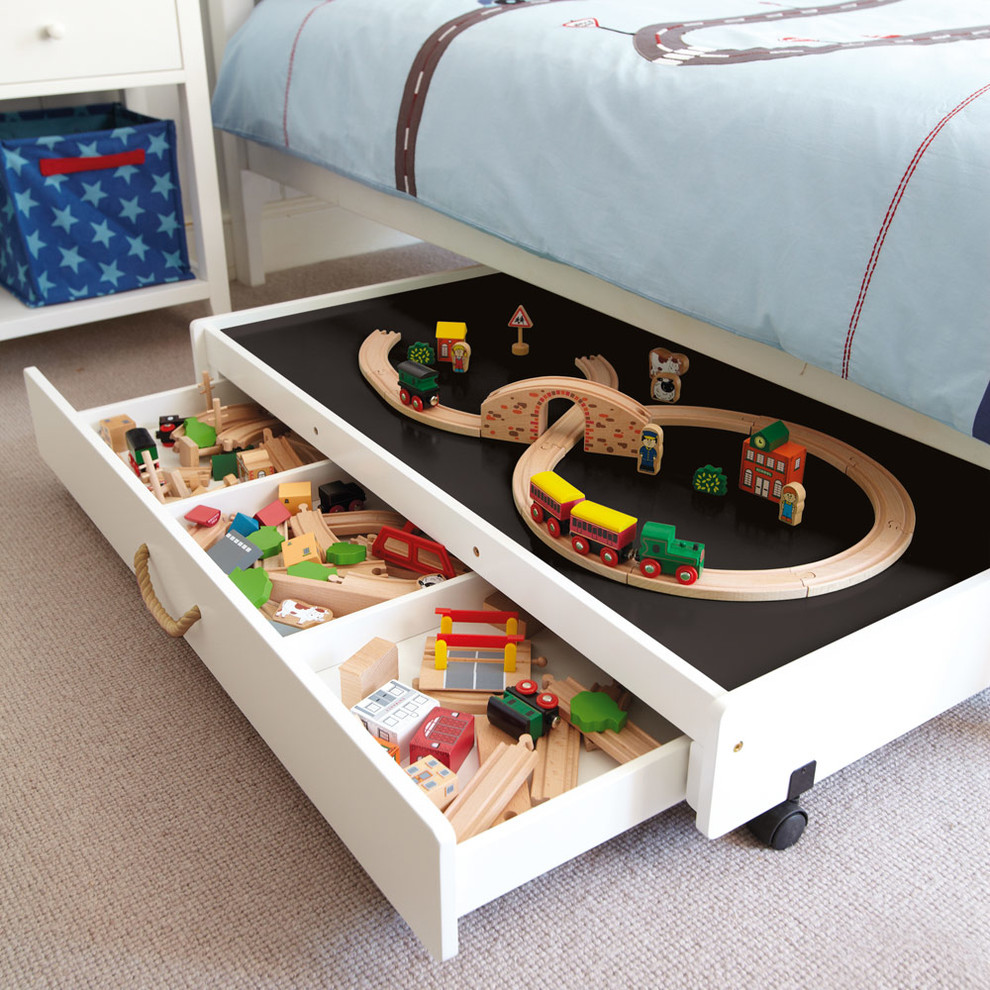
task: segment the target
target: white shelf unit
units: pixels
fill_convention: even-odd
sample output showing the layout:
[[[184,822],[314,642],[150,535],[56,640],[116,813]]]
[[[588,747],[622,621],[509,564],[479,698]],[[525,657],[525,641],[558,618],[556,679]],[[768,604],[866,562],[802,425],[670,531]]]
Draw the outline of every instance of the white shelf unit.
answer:
[[[123,101],[139,110],[142,92],[155,87],[175,87],[180,110],[176,122],[180,152],[184,153],[183,206],[192,223],[196,278],[75,302],[31,309],[0,288],[0,340],[206,299],[213,314],[231,310],[200,6],[197,0],[145,0],[138,9],[119,0],[93,0],[85,5],[56,0],[42,8],[0,0],[0,21],[5,26],[0,39],[0,110],[18,108],[14,102],[90,93],[123,92]]]

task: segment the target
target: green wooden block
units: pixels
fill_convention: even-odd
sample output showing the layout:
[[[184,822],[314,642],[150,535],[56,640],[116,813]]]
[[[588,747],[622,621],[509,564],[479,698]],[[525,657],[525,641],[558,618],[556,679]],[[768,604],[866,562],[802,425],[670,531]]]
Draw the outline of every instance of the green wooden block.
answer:
[[[211,474],[213,480],[218,481],[230,474],[237,475],[238,473],[236,452],[230,452],[228,453],[220,453],[212,456],[211,461]]]
[[[618,732],[625,726],[628,716],[609,695],[602,692],[583,691],[575,695],[570,704],[570,719],[572,724],[583,732],[603,731],[607,729]]]
[[[341,566],[362,563],[366,558],[366,546],[342,542],[331,544],[327,551],[327,562]]]
[[[262,552],[262,558],[268,558],[274,556],[280,552],[284,539],[276,528],[269,526],[261,526],[258,530],[248,535],[247,540],[259,548]]]
[[[323,565],[314,560],[307,560],[294,564],[287,568],[288,575],[301,577],[316,580],[326,581],[330,575],[336,574],[336,568]]]
[[[264,569],[259,567],[246,570],[236,568],[228,575],[234,583],[247,597],[254,607],[259,608],[267,602],[271,596],[273,588],[272,582]]]
[[[212,427],[206,424],[201,423],[196,417],[189,417],[184,422],[183,426],[185,435],[195,442],[200,449],[211,447],[216,444],[216,430]]]

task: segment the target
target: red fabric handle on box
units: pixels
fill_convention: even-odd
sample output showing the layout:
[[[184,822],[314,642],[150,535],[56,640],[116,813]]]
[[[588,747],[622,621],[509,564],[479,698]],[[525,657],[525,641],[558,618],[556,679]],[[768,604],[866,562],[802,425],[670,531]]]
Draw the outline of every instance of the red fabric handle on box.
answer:
[[[126,165],[142,165],[145,161],[145,152],[143,148],[111,155],[67,158],[39,159],[39,168],[42,175],[47,176],[85,171],[114,168]]]

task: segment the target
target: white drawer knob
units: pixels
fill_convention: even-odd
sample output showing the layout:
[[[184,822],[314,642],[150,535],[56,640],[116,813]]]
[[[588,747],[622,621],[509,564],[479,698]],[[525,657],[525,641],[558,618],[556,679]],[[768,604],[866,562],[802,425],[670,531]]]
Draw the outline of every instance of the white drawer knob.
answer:
[[[63,38],[66,32],[64,23],[60,22],[51,22],[43,27],[43,34],[46,38],[55,40]]]

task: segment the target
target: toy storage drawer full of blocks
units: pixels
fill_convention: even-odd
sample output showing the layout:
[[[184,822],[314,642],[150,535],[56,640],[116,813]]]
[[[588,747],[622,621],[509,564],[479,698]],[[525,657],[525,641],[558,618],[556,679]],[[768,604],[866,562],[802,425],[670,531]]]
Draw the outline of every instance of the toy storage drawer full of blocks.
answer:
[[[193,277],[189,264],[176,159],[174,122],[143,116],[116,103],[0,114],[0,282],[28,306],[40,306],[98,296]]]

